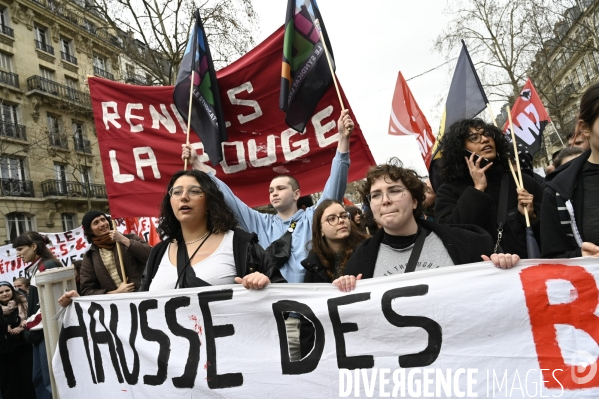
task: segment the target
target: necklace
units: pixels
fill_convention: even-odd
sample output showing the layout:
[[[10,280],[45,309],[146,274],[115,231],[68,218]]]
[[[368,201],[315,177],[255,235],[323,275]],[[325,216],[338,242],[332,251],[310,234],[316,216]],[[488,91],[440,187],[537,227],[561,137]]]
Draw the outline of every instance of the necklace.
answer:
[[[209,231],[207,231],[204,235],[197,239],[189,242],[185,242],[186,245],[189,245],[199,241],[207,237],[209,233]]]

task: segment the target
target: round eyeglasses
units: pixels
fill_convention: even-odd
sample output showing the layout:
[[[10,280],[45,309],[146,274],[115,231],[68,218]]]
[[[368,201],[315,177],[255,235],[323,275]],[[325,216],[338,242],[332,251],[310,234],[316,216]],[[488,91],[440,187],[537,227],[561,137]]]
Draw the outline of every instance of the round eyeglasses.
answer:
[[[325,221],[329,223],[329,225],[334,226],[338,224],[339,220],[345,220],[349,219],[351,215],[350,214],[349,212],[344,212],[338,215],[328,215],[325,219]],[[324,221],[320,223],[324,223]]]

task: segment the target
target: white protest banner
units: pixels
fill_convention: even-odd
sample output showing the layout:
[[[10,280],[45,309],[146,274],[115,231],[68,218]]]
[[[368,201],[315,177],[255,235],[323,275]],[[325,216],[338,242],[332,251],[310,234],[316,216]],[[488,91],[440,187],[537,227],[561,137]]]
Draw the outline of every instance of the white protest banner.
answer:
[[[599,300],[597,282],[599,263],[595,258],[553,261],[526,261],[511,270],[498,270],[486,262],[361,281],[354,292],[343,293],[328,284],[273,284],[260,291],[249,291],[239,286],[223,286],[173,291],[80,297],[68,308],[52,366],[61,399],[80,398],[319,398],[356,397],[532,397],[599,398],[599,374],[597,370],[599,319],[595,313]],[[284,312],[299,312],[311,320],[316,330],[316,343],[310,354],[299,362],[290,362],[286,342]]]
[[[82,226],[69,231],[56,233],[40,233],[48,236],[51,242],[48,247],[53,254],[65,267],[70,266],[77,260],[81,260],[89,248],[90,244],[86,241]],[[11,244],[0,247],[0,281],[7,281],[11,282],[16,278],[25,276],[25,264],[17,255],[16,251]],[[116,218],[117,229],[123,234],[130,233],[136,234],[150,243],[151,227],[151,223],[155,226],[157,222],[157,218],[149,217],[141,217],[139,218],[129,218],[126,223],[125,219]]]

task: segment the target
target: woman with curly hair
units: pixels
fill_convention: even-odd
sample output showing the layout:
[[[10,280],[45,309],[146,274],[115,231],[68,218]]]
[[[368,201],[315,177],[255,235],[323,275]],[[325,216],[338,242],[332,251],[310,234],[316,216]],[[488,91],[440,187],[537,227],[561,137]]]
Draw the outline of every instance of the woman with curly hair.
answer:
[[[353,252],[366,237],[351,221],[351,213],[345,210],[342,203],[336,200],[328,199],[321,202],[315,211],[312,224],[312,239],[307,245],[308,257],[300,263],[306,268],[304,283],[330,283],[343,274],[345,265]]]
[[[373,237],[365,240],[355,251],[347,263],[344,271],[345,275],[340,277],[333,282],[339,289],[346,292],[354,289],[357,280],[405,273],[476,262],[483,260],[491,260],[498,268],[511,268],[519,259],[516,255],[506,254],[491,254],[493,248],[491,238],[482,228],[475,226],[445,226],[420,218],[425,197],[424,190],[425,185],[414,170],[402,167],[401,161],[394,157],[389,163],[370,168],[360,192],[362,196],[363,203],[371,208],[375,219],[383,226]]]
[[[0,396],[4,399],[35,399],[36,395],[31,378],[33,354],[31,345],[26,342],[23,335],[27,318],[27,308],[28,304],[25,296],[16,291],[10,283],[5,281],[0,281],[0,307],[2,311],[0,318],[6,326],[0,341]]]
[[[140,291],[160,291],[170,289],[239,283],[248,289],[260,289],[270,283],[286,282],[278,269],[258,243],[257,234],[245,232],[237,227],[238,223],[234,213],[226,203],[223,194],[209,175],[196,169],[176,172],[170,181],[160,207],[160,222],[158,229],[163,241],[152,249],[145,270],[141,285]]]
[[[498,128],[479,119],[464,119],[453,124],[440,141],[442,156],[439,163],[441,176],[444,182],[438,190],[435,211],[436,221],[441,224],[468,224],[482,227],[491,235],[495,243],[494,252],[510,252],[527,259],[524,212],[528,213],[535,235],[539,237],[539,217],[543,191],[543,187],[530,176],[523,174],[524,189],[517,190],[515,182],[509,170],[509,154],[510,144],[507,138]]]

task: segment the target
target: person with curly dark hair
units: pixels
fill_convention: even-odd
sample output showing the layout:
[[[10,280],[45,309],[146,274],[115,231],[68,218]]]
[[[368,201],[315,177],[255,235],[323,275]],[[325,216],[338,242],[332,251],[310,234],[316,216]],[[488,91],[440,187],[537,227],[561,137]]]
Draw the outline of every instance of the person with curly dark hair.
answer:
[[[159,291],[177,288],[185,288],[238,283],[249,289],[260,289],[270,283],[286,282],[279,270],[260,245],[256,234],[247,232],[237,227],[238,223],[236,216],[224,200],[224,196],[217,184],[208,174],[197,170],[184,170],[173,174],[160,207],[160,221],[158,230],[163,241],[153,248],[146,265],[140,291]]]
[[[90,295],[117,294],[137,291],[140,285],[143,272],[151,248],[145,240],[135,234],[123,234],[112,228],[110,218],[102,212],[97,210],[91,210],[86,213],[82,220],[83,229],[88,242],[92,244],[89,249],[84,255],[79,273],[79,289],[83,296]],[[117,242],[122,247],[120,252],[125,270],[126,279],[122,274],[117,246]]]
[[[525,212],[528,212],[532,227],[539,243],[539,219],[543,191],[543,187],[529,175],[523,174],[524,189],[517,190],[515,182],[509,169],[510,155],[509,157],[510,143],[505,135],[498,128],[479,119],[464,119],[453,124],[440,141],[442,156],[439,163],[440,173],[444,182],[437,192],[437,198],[435,206],[435,220],[441,224],[468,224],[482,227],[492,236],[495,243],[494,252],[509,252],[527,258]]]
[[[350,222],[352,223],[352,227],[358,229],[361,233],[366,234],[366,229],[363,212],[360,208],[354,205],[346,206],[345,209],[350,215]]]
[[[483,260],[490,260],[499,268],[511,268],[519,259],[517,255],[505,254],[492,254],[493,247],[491,238],[488,233],[478,226],[448,226],[425,220],[420,217],[423,209],[425,184],[414,170],[402,167],[401,161],[394,157],[388,163],[370,168],[360,192],[364,204],[371,208],[375,219],[383,226],[372,238],[365,240],[354,252],[345,267],[344,275],[332,282],[343,291],[350,291],[354,289],[357,281],[362,278],[372,278],[455,265],[477,262]]]

